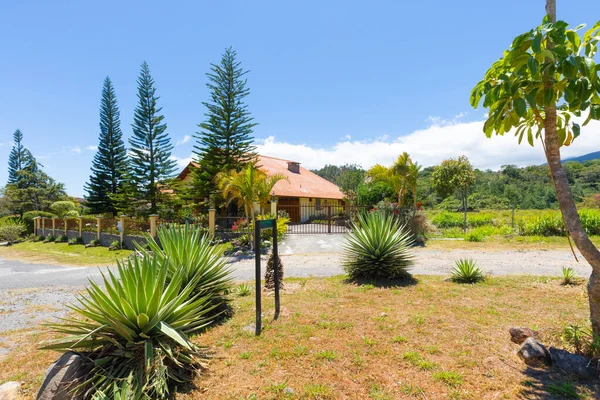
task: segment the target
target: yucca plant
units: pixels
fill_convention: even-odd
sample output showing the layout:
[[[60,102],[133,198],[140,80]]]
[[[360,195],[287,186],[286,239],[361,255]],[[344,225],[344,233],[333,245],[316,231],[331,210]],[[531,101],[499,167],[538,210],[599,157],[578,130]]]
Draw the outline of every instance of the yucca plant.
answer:
[[[458,283],[468,283],[473,284],[484,280],[485,276],[474,260],[470,259],[460,259],[455,262],[455,266],[451,278],[452,281]]]
[[[203,296],[208,296],[213,304],[222,310],[229,304],[227,293],[231,291],[233,278],[224,258],[218,247],[214,245],[211,236],[200,229],[187,224],[182,226],[160,227],[157,232],[158,242],[150,235],[146,235],[147,243],[147,249],[138,245],[138,250],[143,253],[151,252],[159,261],[168,264],[167,281],[173,274],[181,272],[184,285],[193,280],[195,283],[194,292]]]
[[[117,390],[124,392],[122,382],[129,379],[131,383],[128,389],[136,393],[136,399],[166,399],[175,383],[191,379],[195,370],[201,365],[204,351],[188,340],[188,336],[206,326],[211,321],[207,316],[212,309],[210,296],[193,293],[201,276],[197,275],[184,284],[185,271],[182,267],[172,272],[167,281],[167,260],[146,256],[135,257],[125,262],[118,262],[118,278],[110,269],[102,273],[104,290],[91,279],[84,294],[77,297],[78,304],[69,307],[82,318],[63,318],[60,323],[50,325],[55,331],[69,335],[43,348],[63,351],[75,351],[87,353],[93,365],[84,383],[76,390],[85,390],[90,398],[97,392],[109,398],[117,398]]]
[[[252,290],[250,286],[246,283],[241,283],[236,289],[235,291],[238,296],[243,297],[250,295]]]
[[[352,224],[352,228],[343,247],[345,253],[343,261],[343,266],[350,279],[354,280],[365,279],[395,279],[410,276],[408,271],[414,262],[414,257],[410,249],[412,242],[411,234],[392,216],[376,212],[361,214],[356,222]]]
[[[576,283],[577,279],[577,275],[575,271],[572,267],[562,267],[562,285],[572,285]]]

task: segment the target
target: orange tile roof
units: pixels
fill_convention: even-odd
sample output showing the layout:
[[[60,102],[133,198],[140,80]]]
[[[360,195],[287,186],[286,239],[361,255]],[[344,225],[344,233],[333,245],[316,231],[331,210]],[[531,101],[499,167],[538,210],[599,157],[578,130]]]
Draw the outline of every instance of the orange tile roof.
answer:
[[[345,196],[340,190],[338,186],[331,182],[300,166],[299,173],[295,173],[288,170],[288,163],[296,161],[294,161],[259,155],[258,160],[259,169],[270,175],[279,173],[284,175],[289,179],[277,182],[273,189],[275,195],[281,197],[298,197],[313,198],[334,199],[343,200]],[[194,162],[190,162],[179,175],[177,179],[184,179],[189,172],[190,167],[194,167],[198,168],[200,165]]]

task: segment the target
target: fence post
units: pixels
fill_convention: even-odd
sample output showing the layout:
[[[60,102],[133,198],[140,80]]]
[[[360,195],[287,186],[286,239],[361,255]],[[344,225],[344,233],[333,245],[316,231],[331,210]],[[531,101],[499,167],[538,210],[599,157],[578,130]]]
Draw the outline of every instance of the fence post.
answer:
[[[34,222],[34,232],[33,232],[35,236],[39,235],[37,234],[38,226],[39,217],[35,217],[33,218]]]
[[[271,202],[271,214],[275,217],[277,214],[277,201],[276,199],[272,199]]]
[[[43,235],[40,235],[45,237],[45,217],[42,217],[41,219],[42,225],[41,223],[42,234]]]
[[[216,214],[216,210],[212,208],[210,209],[209,210],[209,219],[208,217],[209,223],[209,233],[214,236],[215,232]]]
[[[67,236],[68,226],[68,218],[64,218],[64,232],[65,236]]]
[[[100,239],[102,228],[102,223],[103,217],[96,217],[97,225],[97,240],[100,241]]]
[[[328,210],[328,232],[330,235],[331,231],[331,206],[329,205],[327,206]]]
[[[82,217],[78,217],[78,223],[79,237],[82,238],[82,231],[83,223],[83,219]]]
[[[149,216],[150,228],[150,234],[153,238],[156,236],[157,232],[157,225],[158,215],[154,214]]]
[[[56,221],[59,218],[54,218],[53,216],[52,221],[52,236],[55,237]]]
[[[121,216],[119,219],[121,226],[120,239],[121,245],[122,245],[124,238],[125,233],[126,225],[125,217]]]

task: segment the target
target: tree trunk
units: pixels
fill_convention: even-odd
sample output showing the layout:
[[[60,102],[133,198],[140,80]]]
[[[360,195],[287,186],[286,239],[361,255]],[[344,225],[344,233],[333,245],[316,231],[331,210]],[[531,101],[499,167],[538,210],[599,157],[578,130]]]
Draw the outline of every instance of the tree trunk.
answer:
[[[511,224],[511,226],[514,230],[515,214],[515,210],[516,206],[517,205],[513,204],[512,211]]]
[[[600,253],[588,237],[582,226],[568,181],[566,173],[561,164],[560,147],[556,129],[557,116],[556,105],[545,107],[544,133],[545,143],[545,151],[550,171],[556,187],[556,192],[559,204],[567,229],[575,244],[592,269],[588,284],[588,293],[590,309],[590,318],[594,335],[600,338]],[[552,22],[556,22],[556,0],[546,0],[546,11]],[[546,80],[547,85],[552,86],[552,77],[547,75]]]

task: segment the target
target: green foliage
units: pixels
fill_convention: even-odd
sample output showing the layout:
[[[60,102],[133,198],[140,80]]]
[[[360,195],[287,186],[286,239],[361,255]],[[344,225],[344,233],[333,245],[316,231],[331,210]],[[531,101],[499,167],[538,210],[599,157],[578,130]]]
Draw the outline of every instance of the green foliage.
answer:
[[[396,202],[401,205],[405,204],[407,195],[412,191],[414,204],[416,205],[416,197],[417,183],[419,172],[421,167],[412,160],[407,152],[403,152],[392,166],[388,167],[377,164],[368,170],[366,174],[367,178],[373,182],[381,182],[390,186],[396,195]]]
[[[53,242],[55,241],[55,237],[51,234],[48,234],[44,240],[44,243],[48,243]]]
[[[34,222],[34,218],[37,217],[53,218],[55,215],[49,212],[39,211],[28,211],[23,214],[21,218],[27,229],[28,234],[29,233],[33,233],[34,227],[35,226]]]
[[[472,284],[477,283],[484,280],[485,278],[481,270],[477,265],[475,261],[470,259],[460,259],[456,261],[454,269],[452,273],[451,280],[456,283],[465,283]]]
[[[71,217],[78,217],[79,215],[77,211],[77,206],[71,201],[58,201],[51,204],[50,208],[54,214],[60,218]]]
[[[433,217],[432,222],[436,227],[444,229],[444,228],[461,227],[463,226],[463,218],[461,214],[447,212],[443,212]]]
[[[562,285],[571,285],[576,283],[577,281],[577,275],[575,271],[572,267],[564,267],[563,265],[562,270]]]
[[[133,191],[137,201],[151,204],[148,213],[157,214],[159,199],[166,199],[159,188],[161,184],[163,189],[176,168],[176,163],[171,158],[172,145],[166,132],[167,126],[164,122],[164,116],[160,114],[162,108],[157,105],[159,98],[156,94],[156,89],[147,63],[143,61],[138,79],[138,98],[139,102],[134,112],[133,134],[129,139],[130,148],[131,178],[133,185]]]
[[[471,164],[466,156],[461,156],[456,159],[448,159],[443,161],[439,166],[435,167],[431,175],[431,184],[433,189],[442,197],[446,197],[454,193],[460,193],[463,199],[463,207],[466,207],[467,195],[467,191],[476,181],[476,177]]]
[[[109,269],[103,274],[104,289],[91,279],[84,295],[78,297],[78,304],[70,308],[82,318],[66,318],[51,326],[55,331],[69,335],[43,348],[64,351],[85,351],[94,362],[86,382],[93,392],[101,392],[109,398],[116,398],[116,384],[128,381],[129,390],[136,393],[136,399],[168,399],[174,383],[191,379],[203,352],[187,338],[202,328],[210,321],[206,316],[213,306],[208,296],[194,294],[202,275],[198,274],[184,284],[188,276],[183,266],[174,272],[167,260],[145,256],[141,258],[134,257],[126,262],[118,262],[118,276]],[[166,278],[171,270],[171,279]]]
[[[67,236],[63,235],[59,235],[55,238],[54,242],[59,243],[64,243],[68,241],[68,240]]]
[[[157,232],[158,242],[150,235],[146,233],[147,245],[149,250],[160,263],[168,267],[167,280],[174,279],[175,275],[179,275],[183,285],[194,282],[193,292],[207,298],[216,307],[221,309],[229,304],[229,299],[227,295],[231,288],[232,277],[231,272],[222,256],[222,252],[218,247],[213,245],[212,238],[201,229],[186,224],[181,226],[160,227]],[[138,245],[138,250],[144,252],[148,251]]]
[[[16,184],[20,179],[19,172],[26,168],[27,158],[28,160],[27,154],[29,151],[22,145],[23,136],[22,132],[18,128],[13,135],[13,146],[9,155],[8,166],[8,174],[9,172],[8,183]]]
[[[532,147],[544,127],[544,114],[546,107],[558,105],[557,130],[560,145],[568,145],[580,135],[580,125],[573,120],[572,116],[580,117],[584,111],[588,113],[583,125],[587,124],[591,119],[600,119],[600,84],[594,59],[599,38],[600,22],[597,23],[581,37],[578,32],[584,25],[569,30],[567,22],[561,21],[551,23],[547,16],[541,25],[515,38],[509,50],[505,51],[502,57],[491,66],[484,78],[473,89],[471,95],[471,105],[476,108],[483,97],[483,107],[489,108],[488,118],[484,125],[483,130],[488,138],[494,133],[502,135],[514,128],[519,144],[525,138]]]
[[[590,328],[577,325],[565,325],[563,328],[562,339],[564,346],[569,350],[585,356],[589,358],[596,358],[600,357],[600,338],[594,337]]]
[[[115,248],[121,248],[121,244],[119,240],[115,240],[110,243],[110,247]]]
[[[318,170],[311,170],[315,173],[325,179],[337,185],[350,201],[356,200],[358,194],[359,188],[364,181],[365,175],[365,171],[359,165],[353,164],[347,164],[340,166],[331,165],[327,164],[322,168]]]
[[[120,113],[113,84],[109,77],[105,77],[100,108],[100,130],[97,151],[92,162],[90,181],[85,185],[87,205],[91,213],[98,214],[109,213],[116,215],[117,210],[113,196],[122,190],[128,170],[127,154],[120,125]]]
[[[201,167],[194,170],[194,190],[196,197],[204,198],[212,194],[216,188],[214,178],[217,174],[228,171],[239,171],[248,163],[255,159],[255,150],[252,134],[256,124],[243,100],[250,94],[245,76],[249,72],[242,69],[235,50],[227,48],[221,59],[220,64],[211,64],[211,72],[207,73],[208,80],[207,87],[210,92],[210,100],[202,104],[207,108],[205,115],[207,119],[199,125],[200,132],[193,136],[197,139],[194,150]]]
[[[288,217],[282,216],[277,216],[277,235],[278,241],[282,241],[286,235],[289,223],[292,220]],[[270,229],[261,230],[261,239],[268,240],[272,238],[272,232]],[[256,220],[264,220],[273,219],[275,216],[269,213],[269,214],[256,215]],[[254,232],[254,223],[252,220],[249,225],[250,232]]]
[[[92,246],[99,246],[100,244],[99,240],[97,239],[93,239],[88,243]]]
[[[559,383],[553,383],[549,384],[546,388],[547,392],[555,396],[559,396],[560,398],[569,399],[579,399],[583,397],[578,394],[577,389],[573,383],[569,382],[561,382]]]
[[[26,226],[21,222],[17,220],[12,221],[14,222],[5,222],[0,225],[0,241],[5,241],[13,243],[19,240],[25,234],[26,230]]]
[[[465,240],[466,240],[470,242],[481,242],[483,241],[485,237],[481,232],[476,230],[473,230],[465,234]]]
[[[251,287],[247,284],[245,283],[241,283],[243,284],[238,285],[235,291],[236,294],[241,297],[245,297],[250,295],[252,291]]]
[[[415,260],[410,248],[412,242],[409,232],[394,218],[385,214],[377,212],[359,215],[358,222],[354,223],[352,228],[343,247],[345,253],[343,263],[344,269],[352,280],[366,279],[394,279],[409,276],[408,270]]]
[[[68,242],[70,245],[83,244],[83,241],[81,237],[73,237],[69,239]]]

